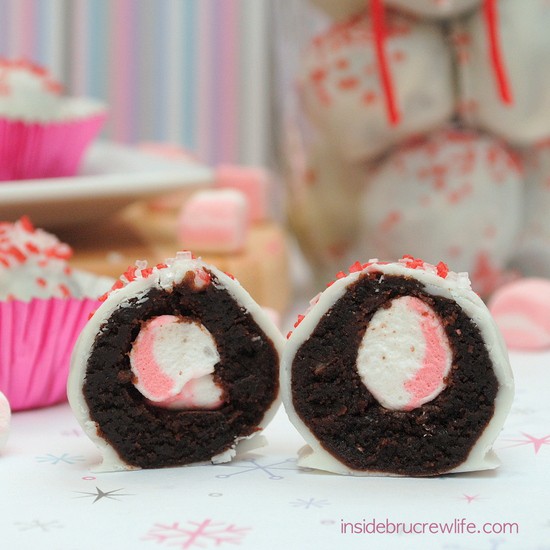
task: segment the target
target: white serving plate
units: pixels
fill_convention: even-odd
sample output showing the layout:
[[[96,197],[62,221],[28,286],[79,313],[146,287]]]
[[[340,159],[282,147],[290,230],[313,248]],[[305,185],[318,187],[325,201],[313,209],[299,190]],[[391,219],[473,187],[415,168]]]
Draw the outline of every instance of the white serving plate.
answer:
[[[201,164],[158,157],[127,146],[105,141],[99,141],[92,145],[86,154],[79,174],[73,177],[0,182],[0,221],[14,221],[26,213],[37,227],[57,227],[100,220],[135,201],[182,189],[207,186],[213,182],[213,170]]]

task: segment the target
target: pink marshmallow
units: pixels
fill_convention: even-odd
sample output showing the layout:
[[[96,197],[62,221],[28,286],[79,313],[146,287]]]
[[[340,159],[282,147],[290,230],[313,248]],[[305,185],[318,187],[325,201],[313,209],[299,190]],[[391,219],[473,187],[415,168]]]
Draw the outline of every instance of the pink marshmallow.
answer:
[[[7,399],[1,391],[0,393],[0,450],[3,448],[7,440],[10,425],[11,417],[11,411],[9,403]]]
[[[170,315],[161,315],[147,321],[141,328],[130,353],[130,365],[135,378],[134,382],[135,388],[155,406],[178,409],[194,408],[214,409],[223,405],[223,389],[215,383],[214,376],[215,365],[220,358],[211,335],[204,327],[191,320]]]
[[[194,194],[183,206],[179,216],[178,225],[178,237],[182,245],[187,249],[199,252],[222,253],[231,253],[238,252],[244,249],[248,233],[249,217],[249,211],[246,198],[241,192],[229,189],[221,190],[202,191]]]
[[[250,221],[255,222],[265,220],[268,216],[269,177],[267,172],[260,168],[235,166],[231,165],[220,165],[216,170],[215,183],[216,187],[226,189],[234,189],[243,192],[248,200]]]
[[[550,348],[550,280],[537,278],[525,278],[508,284],[496,290],[489,302],[489,309],[501,331],[508,347],[512,350],[519,350],[534,351]]]
[[[440,320],[432,309],[418,298],[408,297],[407,302],[409,308],[417,314],[425,346],[421,367],[417,370],[412,378],[405,382],[404,387],[411,395],[411,399],[403,410],[411,410],[421,405],[438,393],[444,388],[444,379],[451,367],[451,352]]]

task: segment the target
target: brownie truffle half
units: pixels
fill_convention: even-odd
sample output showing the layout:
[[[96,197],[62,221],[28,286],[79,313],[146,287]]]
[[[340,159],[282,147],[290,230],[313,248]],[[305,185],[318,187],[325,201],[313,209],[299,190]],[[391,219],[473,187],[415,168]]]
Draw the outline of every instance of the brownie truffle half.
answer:
[[[139,262],[119,279],[82,332],[74,349],[68,385],[69,401],[78,420],[87,434],[99,448],[103,456],[102,470],[153,468],[212,462],[228,462],[236,453],[236,448],[252,448],[262,441],[257,436],[274,415],[279,401],[279,363],[284,339],[269,317],[233,277],[182,251],[174,258],[151,269]]]
[[[513,377],[503,340],[486,306],[471,289],[467,274],[451,272],[443,262],[435,266],[409,256],[391,264],[376,260],[352,265],[349,274],[341,272],[335,282],[313,300],[307,313],[299,318],[284,350],[281,371],[281,388],[284,404],[290,419],[309,445],[301,450],[300,465],[343,474],[430,476],[447,473],[491,469],[500,464],[491,448],[510,409],[513,397]]]

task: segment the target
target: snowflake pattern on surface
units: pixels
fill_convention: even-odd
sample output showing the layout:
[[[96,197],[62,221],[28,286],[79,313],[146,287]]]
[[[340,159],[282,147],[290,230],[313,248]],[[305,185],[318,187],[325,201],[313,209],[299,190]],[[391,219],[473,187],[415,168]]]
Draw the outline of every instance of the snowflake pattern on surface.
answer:
[[[36,457],[36,461],[43,463],[49,463],[53,465],[56,465],[60,463],[70,464],[71,465],[85,460],[85,458],[81,456],[73,456],[68,453],[64,453],[61,455],[55,455],[50,453],[44,454],[46,455]]]
[[[55,520],[47,522],[42,521],[34,519],[36,520],[24,522],[15,522],[14,525],[16,525],[19,531],[40,530],[43,532],[48,532],[54,529],[59,529],[64,527],[59,521]]]
[[[178,521],[170,525],[162,524],[155,524],[143,538],[146,541],[154,541],[161,545],[166,544],[167,546],[178,547],[185,550],[193,547],[206,548],[211,548],[220,546],[225,543],[230,544],[240,544],[242,540],[251,528],[243,528],[230,524],[214,522],[210,519],[206,519],[201,522],[188,521],[182,526]]]
[[[96,488],[96,492],[86,492],[78,491],[83,496],[75,498],[88,498],[92,497],[94,499],[92,502],[93,504],[97,502],[102,499],[115,500],[119,501],[121,496],[134,496],[131,494],[120,493],[123,489],[121,488],[109,491],[104,491],[97,487]]]
[[[299,498],[294,501],[290,502],[291,505],[298,508],[310,509],[311,508],[321,508],[330,504],[328,500],[322,499],[311,498],[307,499],[301,499]]]
[[[218,478],[227,478],[242,474],[246,474],[252,472],[262,472],[266,474],[270,480],[281,480],[285,477],[272,471],[278,471],[282,470],[291,471],[311,471],[311,469],[298,467],[296,458],[291,458],[274,463],[270,463],[265,465],[258,462],[258,460],[252,458],[250,459],[245,459],[235,462],[219,465],[220,467],[229,468],[239,468],[239,471],[227,474],[219,474],[215,476]]]
[[[483,542],[483,546],[476,546],[480,550],[498,550],[502,545],[506,545],[506,541],[503,539],[492,539]],[[475,550],[470,546],[463,546],[459,544],[445,544],[443,547],[444,550]]]

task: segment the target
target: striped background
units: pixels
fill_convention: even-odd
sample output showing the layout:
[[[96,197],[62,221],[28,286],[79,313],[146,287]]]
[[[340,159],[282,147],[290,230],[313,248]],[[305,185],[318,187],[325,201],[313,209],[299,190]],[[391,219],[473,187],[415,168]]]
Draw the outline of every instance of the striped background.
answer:
[[[0,0],[0,56],[15,58],[25,57],[48,67],[64,83],[71,94],[88,95],[105,100],[110,107],[111,116],[104,136],[121,142],[164,141],[179,144],[192,151],[204,162],[240,162],[246,164],[264,163],[270,160],[269,73],[268,0]]]

